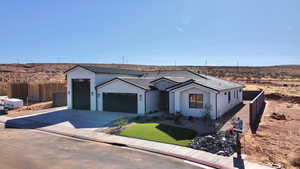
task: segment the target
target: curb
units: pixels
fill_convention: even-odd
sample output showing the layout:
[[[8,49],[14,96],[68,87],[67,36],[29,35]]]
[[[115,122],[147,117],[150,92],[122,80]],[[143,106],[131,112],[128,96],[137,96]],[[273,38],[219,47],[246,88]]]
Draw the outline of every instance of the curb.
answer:
[[[186,156],[174,153],[166,152],[148,148],[140,147],[142,146],[135,146],[124,144],[119,143],[115,142],[109,142],[101,140],[79,135],[72,134],[45,129],[39,128],[32,128],[32,129],[50,133],[66,136],[78,139],[86,140],[91,141],[108,144],[118,146],[128,147],[131,148],[159,154],[177,158],[180,159],[190,161],[198,164],[207,166],[212,168],[219,169],[231,169],[226,167],[213,163],[198,159],[191,157]],[[8,123],[4,122],[0,121],[0,122],[5,124],[8,127],[23,129],[26,129],[20,125],[12,123],[6,124]]]

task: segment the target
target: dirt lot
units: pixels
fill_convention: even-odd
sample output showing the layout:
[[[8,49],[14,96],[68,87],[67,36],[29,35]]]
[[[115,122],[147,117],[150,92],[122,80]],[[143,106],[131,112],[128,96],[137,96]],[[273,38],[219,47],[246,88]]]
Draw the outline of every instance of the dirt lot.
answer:
[[[278,100],[274,101],[269,100],[263,116],[262,121],[258,129],[257,134],[253,135],[248,132],[242,140],[244,148],[244,153],[248,155],[247,159],[251,161],[256,162],[267,164],[280,164],[284,168],[291,168],[289,169],[300,167],[300,126],[300,105],[298,104]],[[288,120],[277,120],[271,117],[273,112],[284,114]],[[293,166],[293,163],[298,163],[298,166]]]

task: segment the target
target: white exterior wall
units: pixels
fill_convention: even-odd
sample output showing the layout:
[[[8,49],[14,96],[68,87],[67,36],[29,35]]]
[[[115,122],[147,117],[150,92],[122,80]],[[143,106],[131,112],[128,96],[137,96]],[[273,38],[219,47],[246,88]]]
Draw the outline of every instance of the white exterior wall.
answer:
[[[95,73],[92,72],[80,67],[77,67],[67,73],[67,105],[68,109],[72,109],[72,79],[89,79],[90,81],[90,107],[92,111],[96,110],[96,101],[95,92],[96,94],[95,87]]]
[[[180,92],[180,109],[183,115],[188,116],[200,117],[204,115],[206,110],[205,109],[205,105],[211,105],[210,94],[210,93],[200,90],[196,88],[193,88]],[[189,108],[189,94],[202,94],[203,96],[203,108],[200,109],[196,108]]]
[[[96,94],[95,86],[117,77],[136,77],[133,75],[128,75],[108,74],[95,74],[95,73],[85,69],[81,67],[77,67],[67,72],[67,105],[68,109],[72,109],[72,79],[89,79],[90,81],[90,92],[91,90],[90,97],[90,107],[92,111],[95,111],[97,106],[95,92]]]
[[[162,80],[159,80],[153,83],[153,87],[154,86],[158,89],[162,91],[163,91],[167,88],[172,86],[176,84],[176,83],[169,80],[164,79],[160,79]]]
[[[103,93],[136,93],[138,98],[138,106],[137,111],[138,109],[138,114],[142,114],[141,115],[145,114],[145,90],[142,89],[132,85],[120,80],[116,80],[104,85],[97,88],[97,108],[99,111],[103,111]]]
[[[218,94],[218,98],[217,102],[218,106],[218,117],[222,116],[225,113],[234,107],[239,104],[243,101],[242,94],[243,93],[238,91],[241,89],[234,89],[232,90],[223,91]],[[229,104],[228,100],[228,92],[230,91],[231,93],[231,100]],[[234,91],[237,91],[238,93],[238,97],[234,97]],[[225,96],[225,92],[227,93]]]
[[[153,111],[157,111],[159,110],[160,96],[160,91],[156,90],[152,90],[154,91],[147,91],[146,94],[146,113]]]
[[[173,90],[169,95],[169,109],[170,113],[172,113],[181,112],[183,115],[188,116],[200,117],[204,115],[205,111],[205,105],[211,106],[210,107],[210,112],[209,112],[211,117],[214,118],[215,116],[216,108],[215,110],[216,104],[216,91],[197,85],[193,84],[187,86],[185,86],[181,88]],[[204,104],[203,105],[204,107],[200,109],[190,108],[189,107],[189,94],[203,94],[203,100]]]

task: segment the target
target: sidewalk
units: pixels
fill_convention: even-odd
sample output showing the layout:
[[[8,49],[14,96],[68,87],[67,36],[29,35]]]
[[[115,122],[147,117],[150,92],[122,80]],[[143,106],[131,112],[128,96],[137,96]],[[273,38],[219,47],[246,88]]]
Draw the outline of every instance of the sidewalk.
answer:
[[[223,168],[221,169],[229,168],[264,169],[271,169],[268,167],[264,166],[254,163],[248,162],[244,160],[237,160],[231,157],[226,157],[220,156],[203,151],[195,150],[190,148],[151,141],[125,137],[113,135],[87,130],[76,129],[68,127],[60,126],[45,126],[47,127],[35,128],[38,130],[59,134],[76,138],[84,139],[99,142],[127,146],[133,148],[152,152],[162,154],[179,158],[197,163],[215,168]],[[10,127],[23,128],[25,125],[27,129],[28,126],[36,124],[37,122],[28,120],[18,121],[18,124],[9,122],[6,122],[14,118],[4,116],[0,116],[0,122],[5,124]]]

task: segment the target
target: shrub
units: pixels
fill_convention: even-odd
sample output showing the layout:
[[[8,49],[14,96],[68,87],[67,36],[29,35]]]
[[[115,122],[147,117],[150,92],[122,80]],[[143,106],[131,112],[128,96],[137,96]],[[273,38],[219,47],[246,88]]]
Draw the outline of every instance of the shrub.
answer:
[[[296,157],[292,158],[290,161],[291,165],[293,165],[295,167],[300,167],[300,153],[298,153]]]
[[[193,116],[188,116],[188,120],[191,121],[193,121],[194,120]]]
[[[153,119],[153,120],[157,121],[155,120],[159,120],[159,117],[158,116],[154,116]]]
[[[166,120],[174,120],[174,117],[176,116],[169,114],[171,115],[166,116]]]
[[[205,113],[201,118],[205,121],[211,120],[210,115],[207,113]]]
[[[141,116],[137,116],[133,119],[136,120],[140,120],[141,118]]]
[[[117,119],[114,121],[114,126],[115,126],[121,127],[128,124],[128,119],[126,119],[122,117]]]
[[[179,124],[181,122],[179,121],[182,116],[181,112],[176,112],[176,113],[173,119],[175,123]]]
[[[174,123],[178,125],[181,125],[182,124],[180,120],[179,119],[175,119],[177,120],[174,120]]]

